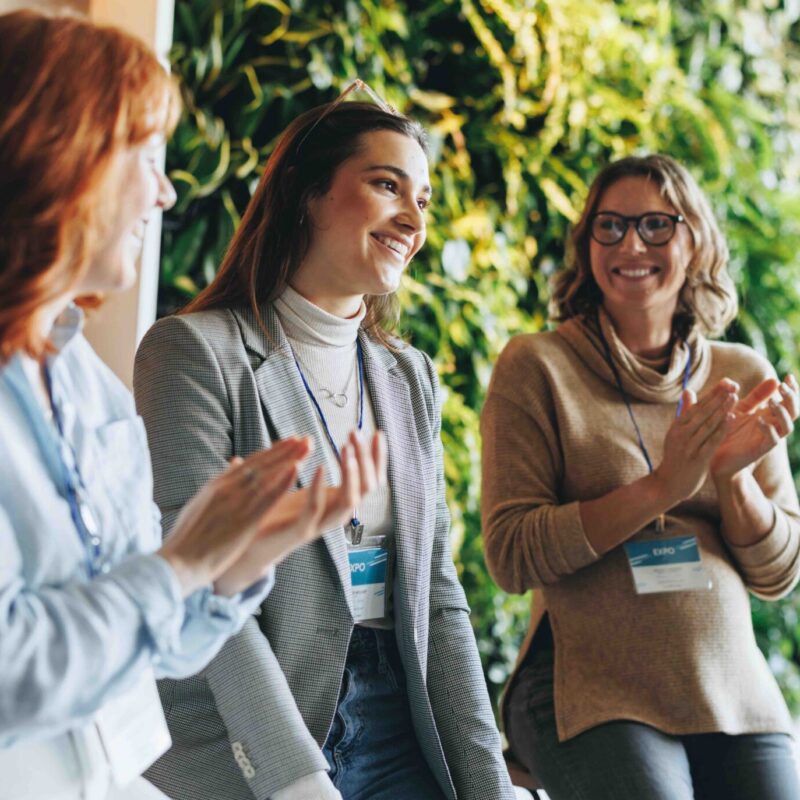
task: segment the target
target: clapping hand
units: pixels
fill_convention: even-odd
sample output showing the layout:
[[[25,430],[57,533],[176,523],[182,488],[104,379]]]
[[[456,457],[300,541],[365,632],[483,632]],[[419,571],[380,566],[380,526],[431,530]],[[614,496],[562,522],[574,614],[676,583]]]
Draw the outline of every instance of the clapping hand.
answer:
[[[658,481],[669,504],[673,505],[693,495],[706,480],[711,459],[726,436],[733,419],[732,412],[738,401],[738,383],[723,378],[712,390],[698,401],[692,390],[685,390],[682,395],[682,412],[673,422],[665,437],[662,463],[654,470],[654,478]]]
[[[381,432],[376,432],[368,446],[355,434],[351,434],[348,443],[341,449],[342,481],[339,487],[325,487],[322,467],[317,470],[310,486],[280,497],[262,518],[259,533],[255,540],[232,566],[215,581],[215,592],[222,594],[231,595],[246,588],[265,576],[270,568],[296,549],[312,540],[325,531],[343,525],[363,499],[374,489],[386,481],[387,456],[385,438]]]
[[[715,452],[710,465],[711,474],[716,480],[731,478],[743,469],[750,468],[779,442],[793,431],[793,423],[800,412],[800,400],[798,383],[793,375],[788,375],[780,385],[774,377],[765,379],[737,404],[733,411],[734,419],[725,437]]]

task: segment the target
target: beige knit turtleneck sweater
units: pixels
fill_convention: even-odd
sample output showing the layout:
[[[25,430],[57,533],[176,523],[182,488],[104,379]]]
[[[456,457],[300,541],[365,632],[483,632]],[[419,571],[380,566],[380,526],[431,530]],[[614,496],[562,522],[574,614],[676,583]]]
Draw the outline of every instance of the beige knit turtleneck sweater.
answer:
[[[277,315],[303,373],[321,408],[338,450],[346,442],[350,432],[356,430],[359,416],[359,399],[357,365],[357,334],[366,313],[366,307],[363,303],[358,314],[348,319],[337,317],[310,302],[292,288],[288,287],[274,304]],[[386,612],[384,617],[359,623],[366,626],[387,629],[394,628],[392,583],[394,574],[394,550],[390,487],[385,485],[368,494],[358,510],[359,519],[364,525],[365,544],[375,541],[375,537],[385,537],[383,543],[389,551],[386,593]],[[376,424],[368,386],[365,381],[363,433],[366,440],[375,432]],[[339,474],[338,462],[320,420],[318,420],[330,467],[334,476]]]
[[[555,641],[554,694],[559,737],[562,741],[604,722],[621,719],[640,721],[672,734],[790,732],[791,723],[779,689],[755,643],[747,590],[768,600],[783,595],[795,585],[800,567],[800,515],[784,441],[759,462],[754,475],[775,509],[775,525],[764,539],[750,547],[735,547],[726,542],[713,483],[709,479],[695,496],[675,506],[667,516],[671,535],[695,533],[713,590],[637,596],[622,546],[599,558],[585,536],[578,509],[580,501],[596,498],[645,475],[647,467],[593,322],[571,319],[554,332],[518,336],[510,341],[495,368],[481,422],[483,441],[483,525],[487,565],[499,585],[515,593],[534,588],[532,617],[523,657],[546,610],[549,615]],[[742,397],[774,370],[748,347],[707,341],[698,334],[674,348],[665,374],[638,359],[620,342],[607,316],[599,317],[654,465],[661,462],[664,437],[675,416],[689,346],[693,357],[689,387],[701,396],[725,376],[740,382]]]

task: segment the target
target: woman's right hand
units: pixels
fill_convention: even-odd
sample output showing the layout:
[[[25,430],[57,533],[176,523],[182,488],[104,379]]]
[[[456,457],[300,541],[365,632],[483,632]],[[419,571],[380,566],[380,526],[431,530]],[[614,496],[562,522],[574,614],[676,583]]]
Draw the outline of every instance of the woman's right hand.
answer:
[[[322,469],[318,469],[311,486],[284,495],[274,504],[263,518],[261,533],[232,566],[216,580],[215,590],[218,594],[231,595],[244,590],[265,576],[270,567],[278,563],[291,552],[317,537],[324,531],[341,526],[350,519],[354,511],[368,494],[386,481],[387,456],[385,436],[378,430],[368,444],[353,432],[350,436],[349,441],[341,450],[341,484],[337,487],[325,487]]]
[[[271,448],[234,463],[223,473],[210,481],[184,506],[169,537],[158,552],[172,567],[181,585],[184,598],[203,586],[211,585],[235,563],[263,530],[264,523],[274,505],[296,482],[298,466],[311,450],[309,438],[291,438],[276,443]]]
[[[717,448],[725,437],[734,418],[733,409],[738,401],[738,384],[725,377],[699,401],[691,390],[684,391],[682,395],[683,404],[682,413],[673,422],[665,437],[663,459],[653,476],[658,483],[669,508],[695,494],[706,480],[711,460]]]

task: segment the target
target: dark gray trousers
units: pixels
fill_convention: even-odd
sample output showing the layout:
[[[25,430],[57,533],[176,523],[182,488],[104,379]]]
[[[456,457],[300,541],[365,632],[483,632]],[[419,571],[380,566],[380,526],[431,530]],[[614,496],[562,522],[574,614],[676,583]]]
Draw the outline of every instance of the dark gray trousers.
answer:
[[[800,800],[800,785],[792,738],[783,734],[759,734],[732,736],[716,733],[681,736],[667,735],[647,725],[625,721],[602,724],[565,742],[558,742],[553,703],[553,651],[547,647],[547,638],[537,636],[537,646],[534,657],[523,667],[508,698],[507,735],[516,759],[538,776],[551,800]]]

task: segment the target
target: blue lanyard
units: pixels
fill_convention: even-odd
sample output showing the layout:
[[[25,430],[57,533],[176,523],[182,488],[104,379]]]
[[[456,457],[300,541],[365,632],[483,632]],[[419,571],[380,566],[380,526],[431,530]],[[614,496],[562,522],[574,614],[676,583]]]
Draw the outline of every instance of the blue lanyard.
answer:
[[[654,471],[651,459],[643,438],[642,434],[635,417],[631,403],[625,390],[618,370],[613,360],[609,345],[603,332],[601,324],[598,319],[598,331],[605,350],[606,359],[615,378],[618,389],[626,406],[629,415],[637,434],[640,449],[644,456],[650,473]],[[691,351],[687,344],[688,356],[682,382],[682,391],[686,390],[690,374],[692,360]],[[676,417],[680,416],[683,404],[682,396],[677,404]]]
[[[76,453],[64,435],[64,426],[60,408],[54,399],[50,369],[46,362],[44,367],[45,385],[53,412],[53,418],[59,438],[47,433],[52,430],[39,407],[39,401],[33,396],[19,359],[15,357],[8,365],[2,374],[18,401],[30,424],[42,454],[49,463],[51,473],[55,470],[54,478],[59,491],[68,503],[73,522],[86,551],[88,572],[92,578],[103,571],[101,544],[97,520],[88,502],[88,495],[80,471]]]
[[[308,383],[296,356],[293,351],[293,357],[305,389],[316,410],[328,440],[338,461],[341,466],[341,454],[334,440],[325,416],[321,407]],[[360,434],[363,427],[364,407],[363,353],[361,341],[357,339],[357,357],[359,388],[359,415],[357,429]],[[361,524],[357,517],[355,509],[351,522],[353,529],[358,528]]]

